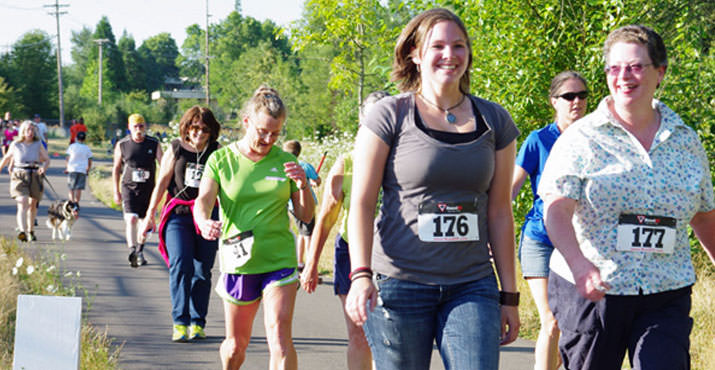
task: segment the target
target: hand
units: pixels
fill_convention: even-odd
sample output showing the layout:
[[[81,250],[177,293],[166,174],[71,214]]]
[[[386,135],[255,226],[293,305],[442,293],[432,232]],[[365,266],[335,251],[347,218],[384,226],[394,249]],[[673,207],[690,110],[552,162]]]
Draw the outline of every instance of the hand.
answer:
[[[377,301],[377,290],[370,278],[360,278],[353,281],[352,283],[347,297],[345,306],[346,312],[350,318],[356,325],[361,326],[367,321],[367,314],[368,304],[370,312],[374,311]]]
[[[299,189],[303,189],[304,187],[308,185],[305,173],[301,166],[294,162],[285,162],[284,165],[284,170],[287,177],[296,182]]]
[[[122,197],[120,192],[116,192],[115,190],[114,195],[114,200],[115,204],[120,205],[122,204]]]
[[[206,219],[197,223],[201,232],[202,237],[207,240],[215,240],[220,237],[222,225],[221,221],[214,220],[210,219]]]
[[[574,275],[576,286],[580,294],[585,298],[594,302],[598,301],[604,297],[606,292],[611,288],[609,284],[605,283],[601,278],[599,269],[585,258],[581,258],[571,269]]]
[[[63,172],[64,174],[68,174],[70,172],[66,169],[64,169]]]
[[[501,340],[500,344],[505,345],[511,343],[517,339],[519,331],[520,325],[518,310],[518,306],[509,306],[501,305]]]
[[[38,175],[43,175],[45,172],[46,171],[44,167],[40,166],[37,170]]]
[[[305,266],[300,276],[300,280],[302,288],[308,293],[313,293],[315,290],[319,280],[317,266],[316,266],[309,262]]]
[[[151,212],[148,212],[146,217],[141,221],[140,225],[140,229],[139,229],[142,235],[146,235],[148,233],[152,232],[152,231],[155,227],[155,223],[153,215],[155,213]]]

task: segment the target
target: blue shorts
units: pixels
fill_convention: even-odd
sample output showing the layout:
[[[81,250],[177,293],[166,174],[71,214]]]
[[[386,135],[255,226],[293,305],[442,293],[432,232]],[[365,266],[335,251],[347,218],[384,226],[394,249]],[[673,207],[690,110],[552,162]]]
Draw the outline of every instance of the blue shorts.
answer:
[[[258,274],[232,274],[222,273],[217,283],[215,290],[225,301],[239,305],[247,305],[259,300],[262,296],[263,291],[267,288],[276,286],[278,287],[287,285],[298,281],[299,277],[296,268],[286,268],[271,272]]]
[[[350,260],[348,244],[340,235],[337,235],[335,242],[334,265],[334,291],[335,295],[347,295],[349,291],[351,283],[349,278],[350,270]]]
[[[549,263],[552,252],[553,253],[554,247],[540,241],[528,237],[522,234],[522,239],[519,246],[518,255],[521,264],[522,274],[524,278],[534,277],[541,278],[548,278],[549,274]]]

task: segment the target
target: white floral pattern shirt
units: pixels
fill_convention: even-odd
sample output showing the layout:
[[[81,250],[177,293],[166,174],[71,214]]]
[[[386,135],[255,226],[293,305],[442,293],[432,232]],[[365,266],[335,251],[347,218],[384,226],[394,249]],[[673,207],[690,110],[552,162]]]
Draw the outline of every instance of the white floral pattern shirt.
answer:
[[[706,153],[695,131],[684,124],[678,115],[660,101],[653,100],[653,107],[659,111],[661,118],[659,128],[649,151],[613,117],[609,110],[608,97],[601,101],[597,109],[577,122],[562,134],[553,147],[537,190],[540,196],[551,194],[575,199],[577,203],[572,221],[582,253],[600,270],[601,278],[612,286],[607,294],[622,295],[650,294],[676,289],[694,284],[695,276],[690,254],[687,226],[697,212],[707,212],[715,208],[711,176]],[[624,251],[617,250],[617,229],[620,214],[659,215],[676,219],[675,249],[671,254]],[[560,253],[555,249],[550,266],[553,271],[573,282],[573,278]]]

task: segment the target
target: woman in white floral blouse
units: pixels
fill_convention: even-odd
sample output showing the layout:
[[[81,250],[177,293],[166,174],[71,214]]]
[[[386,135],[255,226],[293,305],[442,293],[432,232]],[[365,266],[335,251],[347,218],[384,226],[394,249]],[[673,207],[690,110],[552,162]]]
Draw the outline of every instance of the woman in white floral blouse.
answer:
[[[706,153],[694,130],[684,124],[678,115],[653,97],[667,70],[667,57],[663,41],[656,32],[646,26],[632,25],[619,28],[609,35],[604,46],[605,69],[610,95],[603,99],[596,110],[573,125],[554,145],[537,191],[544,200],[545,221],[548,234],[556,248],[551,260],[549,282],[549,301],[562,333],[559,347],[566,369],[620,369],[626,349],[633,369],[689,369],[689,349],[691,290],[695,277],[690,255],[687,225],[691,226],[715,265],[715,205],[711,176]]]

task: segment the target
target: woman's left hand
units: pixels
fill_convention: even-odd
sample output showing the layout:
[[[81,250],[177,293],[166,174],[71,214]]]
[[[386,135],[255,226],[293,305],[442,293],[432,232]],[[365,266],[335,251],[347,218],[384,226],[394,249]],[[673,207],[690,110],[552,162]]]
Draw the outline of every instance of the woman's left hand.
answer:
[[[501,345],[505,345],[511,343],[517,339],[519,331],[520,325],[519,315],[518,310],[518,306],[509,306],[501,305]]]
[[[296,182],[297,187],[302,190],[306,186],[308,185],[305,173],[302,167],[298,163],[294,162],[285,162],[284,165],[284,170],[288,178]]]
[[[42,175],[45,174],[45,168],[46,167],[40,166],[37,170],[38,175]]]

